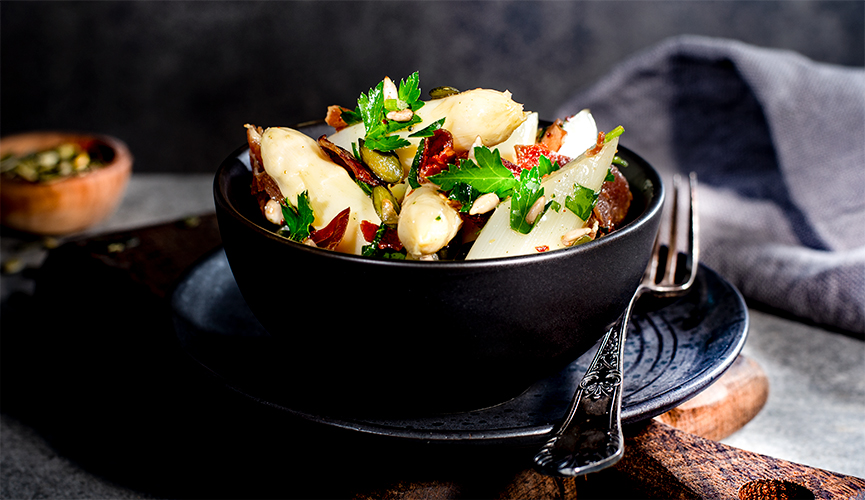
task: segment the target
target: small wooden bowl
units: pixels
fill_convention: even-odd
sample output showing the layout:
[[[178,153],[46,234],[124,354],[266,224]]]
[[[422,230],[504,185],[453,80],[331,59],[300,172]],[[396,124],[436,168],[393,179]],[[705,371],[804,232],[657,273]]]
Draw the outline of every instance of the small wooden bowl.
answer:
[[[31,132],[0,138],[0,158],[9,153],[20,155],[51,149],[65,143],[89,144],[94,141],[109,152],[110,163],[82,175],[61,178],[44,182],[31,182],[15,179],[3,179],[0,183],[0,223],[8,227],[22,231],[46,235],[59,235],[79,232],[105,219],[116,209],[124,194],[132,169],[133,158],[126,144],[115,138],[101,135],[57,132]]]

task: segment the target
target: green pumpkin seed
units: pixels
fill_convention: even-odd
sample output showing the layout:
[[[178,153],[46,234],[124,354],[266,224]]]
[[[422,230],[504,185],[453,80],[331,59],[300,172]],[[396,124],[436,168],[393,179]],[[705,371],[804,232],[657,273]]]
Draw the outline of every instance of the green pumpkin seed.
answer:
[[[0,162],[0,171],[5,179],[21,179],[32,182],[45,182],[64,177],[81,174],[99,167],[104,166],[102,162],[91,157],[79,144],[65,143],[55,148],[37,152],[28,153],[21,156],[11,155],[4,156]]]
[[[447,86],[441,86],[431,89],[429,92],[430,98],[434,100],[454,95],[461,93],[459,90],[453,87]]]
[[[397,155],[391,152],[382,152],[368,148],[361,142],[360,148],[361,159],[379,179],[392,184],[397,183],[402,180],[403,174],[403,170],[402,165]]]
[[[576,239],[572,245],[570,246],[576,246],[584,244],[593,241],[593,239],[591,235],[583,235]]]
[[[375,186],[372,192],[372,198],[375,211],[379,216],[383,223],[390,225],[396,225],[398,222],[398,216],[400,209],[399,203],[390,191],[385,186]]]

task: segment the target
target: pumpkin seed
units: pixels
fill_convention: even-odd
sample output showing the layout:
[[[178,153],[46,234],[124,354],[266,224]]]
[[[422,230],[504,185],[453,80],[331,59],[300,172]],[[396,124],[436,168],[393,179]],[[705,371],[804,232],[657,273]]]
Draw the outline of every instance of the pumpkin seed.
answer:
[[[22,271],[25,267],[23,262],[21,259],[13,257],[3,262],[1,270],[3,274],[16,274]]]
[[[430,98],[434,100],[454,95],[461,93],[459,90],[453,87],[447,86],[441,86],[433,88],[429,92]]]
[[[70,143],[64,143],[55,148],[42,151],[25,154],[21,156],[7,155],[0,162],[0,170],[5,178],[17,178],[32,182],[44,182],[68,176],[82,174],[104,165],[101,161],[93,158],[78,144]]]
[[[360,149],[361,159],[379,179],[391,184],[398,183],[403,178],[403,170],[402,165],[397,155],[391,152],[382,152],[368,148],[361,142]]]
[[[400,209],[399,203],[390,191],[385,186],[377,186],[373,188],[372,195],[373,204],[376,212],[384,224],[391,225],[396,225],[398,222],[398,216]]]

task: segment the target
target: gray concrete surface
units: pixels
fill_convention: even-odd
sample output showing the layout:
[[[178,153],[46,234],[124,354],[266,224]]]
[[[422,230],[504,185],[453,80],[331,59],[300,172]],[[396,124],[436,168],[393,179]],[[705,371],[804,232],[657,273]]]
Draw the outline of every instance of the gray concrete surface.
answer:
[[[769,378],[770,390],[768,401],[762,411],[740,431],[723,440],[725,444],[798,463],[859,477],[865,477],[865,343],[860,339],[814,327],[750,308],[751,327],[743,352],[759,363]]]

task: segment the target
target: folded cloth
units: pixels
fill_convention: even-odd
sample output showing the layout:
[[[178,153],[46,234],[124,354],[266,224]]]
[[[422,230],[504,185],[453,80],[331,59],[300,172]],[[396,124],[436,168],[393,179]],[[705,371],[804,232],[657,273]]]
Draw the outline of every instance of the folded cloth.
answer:
[[[686,36],[669,39],[618,64],[608,75],[568,100],[555,116],[567,116],[589,107],[602,131],[623,125],[621,144],[640,154],[669,180],[674,172],[697,172],[701,236],[701,260],[732,282],[752,304],[771,307],[809,321],[860,334],[865,333],[865,69],[817,63],[794,52],[756,47],[731,40]]]

